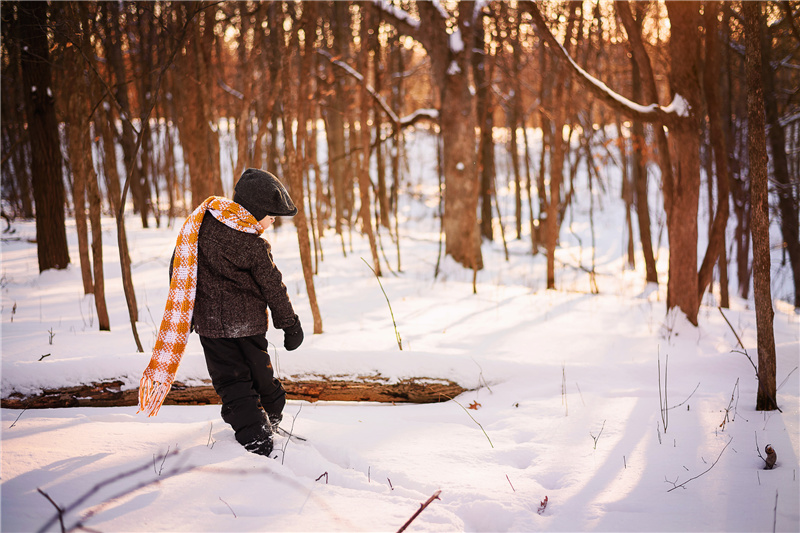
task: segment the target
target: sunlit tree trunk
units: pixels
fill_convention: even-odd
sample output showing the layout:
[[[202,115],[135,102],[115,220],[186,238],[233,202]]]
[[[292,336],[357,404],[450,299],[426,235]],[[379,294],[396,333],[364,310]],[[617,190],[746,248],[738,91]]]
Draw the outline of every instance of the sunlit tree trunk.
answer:
[[[742,8],[744,16],[745,33],[748,122],[748,148],[751,182],[753,261],[753,283],[756,317],[758,356],[758,388],[756,410],[773,410],[777,408],[776,387],[776,358],[773,325],[773,312],[770,282],[769,216],[768,189],[768,163],[765,134],[764,92],[762,83],[761,2],[744,2]]]
[[[716,169],[717,201],[714,218],[710,228],[708,246],[698,274],[698,297],[702,297],[703,293],[710,283],[714,266],[725,249],[725,232],[729,217],[729,179],[727,155],[728,151],[722,124],[720,104],[717,85],[720,75],[718,44],[717,3],[711,3],[706,6],[704,17],[706,36],[706,58],[704,72],[704,86],[709,122],[710,135]],[[711,183],[711,174],[707,178]]]
[[[673,155],[673,182],[665,185],[665,196],[667,204],[667,222],[670,254],[667,305],[668,309],[676,307],[681,309],[691,323],[696,326],[699,307],[697,265],[698,210],[700,181],[699,136],[699,122],[702,105],[700,94],[698,55],[700,13],[698,2],[671,2],[667,4],[671,28],[669,48],[671,60],[670,86],[673,94],[682,96],[688,105],[687,115],[670,128],[670,151]]]
[[[282,89],[281,94],[283,109],[281,116],[283,129],[284,155],[283,174],[287,177],[298,212],[293,218],[297,232],[302,268],[313,319],[313,332],[320,335],[323,331],[322,321],[315,290],[314,278],[309,236],[309,228],[305,210],[303,175],[303,161],[296,146],[293,130],[293,124],[298,118],[300,102],[305,100],[307,94],[300,94],[293,85],[300,78],[298,69],[292,65],[293,58],[290,50],[298,44],[297,27],[291,32],[289,48],[284,48],[281,64]],[[307,6],[303,14],[303,26],[307,35],[314,35],[313,28],[315,20]],[[285,30],[282,24],[279,29],[279,35],[283,36]],[[278,41],[284,43],[285,38]]]

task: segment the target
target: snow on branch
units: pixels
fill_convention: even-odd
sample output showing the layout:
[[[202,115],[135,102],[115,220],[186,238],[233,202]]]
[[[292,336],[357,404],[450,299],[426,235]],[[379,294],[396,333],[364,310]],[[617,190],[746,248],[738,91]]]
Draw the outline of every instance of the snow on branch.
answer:
[[[396,7],[388,0],[373,0],[374,5],[379,9],[384,12],[399,20],[415,29],[419,29],[420,25],[420,21],[413,18],[405,11]]]
[[[655,103],[644,105],[635,102],[619,94],[577,64],[564,47],[552,34],[534,1],[528,0],[523,3],[524,9],[531,15],[543,38],[560,58],[567,61],[577,75],[578,80],[587,88],[612,107],[637,119],[647,122],[660,122],[668,125],[688,116],[690,109],[689,103],[680,94],[676,94],[671,103],[665,107]]]
[[[438,110],[430,108],[423,108],[415,111],[411,114],[403,117],[400,120],[400,126],[405,127],[412,125],[422,119],[427,119],[435,122],[439,120],[439,114]]]
[[[421,109],[416,111],[410,115],[400,118],[397,115],[375,89],[367,83],[363,75],[342,61],[334,58],[328,51],[321,49],[317,52],[361,83],[386,114],[391,122],[394,130],[398,130],[412,125],[420,120],[427,119],[434,121],[438,121],[439,115],[438,111],[434,109]]]

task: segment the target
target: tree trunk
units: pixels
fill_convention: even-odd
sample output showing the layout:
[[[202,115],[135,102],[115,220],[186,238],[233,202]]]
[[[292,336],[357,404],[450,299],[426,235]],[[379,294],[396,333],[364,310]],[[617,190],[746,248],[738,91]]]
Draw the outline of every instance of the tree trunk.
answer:
[[[480,220],[481,236],[489,241],[493,241],[492,197],[494,193],[495,172],[493,130],[493,122],[494,108],[491,87],[492,69],[489,65],[489,56],[483,51],[484,43],[484,32],[481,25],[476,28],[475,32],[474,47],[482,52],[472,54],[472,70],[476,88],[476,103],[479,129],[478,170],[480,177]]]
[[[50,269],[65,269],[70,262],[66,235],[64,205],[65,198],[58,130],[51,85],[51,74],[47,33],[48,5],[43,2],[19,2],[19,23],[22,30],[22,44],[21,59],[29,137],[32,157],[31,167],[36,215],[36,227],[38,262],[40,272]]]
[[[360,92],[359,143],[358,167],[357,171],[360,202],[359,213],[363,232],[367,235],[372,257],[372,262],[375,275],[381,276],[380,260],[378,255],[376,239],[372,224],[370,191],[371,187],[370,172],[370,152],[371,138],[369,122],[369,112],[371,108],[365,84],[361,84]],[[369,39],[370,24],[369,20],[370,16],[369,9],[364,9],[361,15],[361,42],[364,47]],[[369,54],[359,54],[359,71],[366,73],[368,69],[368,60]],[[377,115],[374,119],[378,144],[380,144],[380,129],[378,125],[380,119]]]
[[[315,289],[309,237],[309,230],[305,210],[304,189],[302,175],[302,161],[295,146],[293,131],[293,122],[298,119],[299,103],[306,100],[306,94],[298,94],[293,85],[293,81],[299,78],[297,70],[292,68],[291,62],[292,58],[286,49],[282,56],[281,67],[283,111],[281,115],[283,129],[284,151],[284,174],[288,179],[298,212],[294,217],[294,221],[297,232],[302,267],[313,318],[313,334],[319,334],[323,332],[321,315],[319,309]],[[297,44],[296,28],[291,37],[291,42]],[[281,25],[279,29],[281,36],[285,30]],[[285,38],[278,41],[284,43]],[[309,16],[307,12],[303,16]],[[305,35],[313,35],[312,32]]]
[[[699,114],[702,107],[698,75],[699,2],[673,2],[667,4],[672,32],[669,45],[672,69],[670,77],[670,84],[673,94],[680,94],[688,104],[688,115],[670,128],[670,152],[677,155],[673,163],[673,182],[665,186],[665,197],[667,201],[667,221],[670,253],[667,304],[668,310],[677,307],[683,311],[691,324],[696,325],[699,308],[697,265],[697,244],[698,226],[697,222],[700,180],[699,139]]]
[[[788,254],[794,283],[794,305],[796,310],[800,311],[800,224],[798,220],[798,205],[793,193],[791,180],[787,161],[785,131],[780,122],[773,69],[770,64],[771,58],[771,37],[770,30],[766,25],[766,19],[761,23],[762,39],[761,55],[762,61],[762,74],[765,114],[769,144],[772,155],[771,162],[773,171],[774,185],[778,199],[778,208],[780,215],[780,225],[786,253]]]
[[[768,194],[768,161],[766,148],[764,98],[762,81],[761,22],[761,2],[744,2],[742,7],[745,29],[748,122],[748,150],[750,166],[751,188],[753,256],[753,280],[756,320],[758,355],[758,380],[759,384],[756,405],[756,410],[773,410],[777,408],[776,387],[776,358],[773,325],[773,312],[770,282],[769,215]]]
[[[704,86],[709,122],[710,135],[716,169],[717,195],[716,213],[711,225],[706,253],[698,274],[698,299],[710,284],[713,269],[725,247],[725,232],[729,217],[729,178],[727,156],[728,151],[722,124],[720,103],[717,84],[720,76],[718,44],[718,26],[717,21],[718,3],[707,4],[704,18],[706,37],[706,61],[704,71]],[[711,174],[707,178],[711,183]]]
[[[68,125],[67,146],[72,176],[74,213],[78,242],[80,265],[84,294],[90,294],[94,292],[89,246],[88,227],[86,213],[86,187],[90,170],[93,173],[89,125],[88,92],[84,75],[84,61],[74,41],[70,47],[65,49],[66,81],[71,88],[67,97],[66,114],[66,121]],[[77,28],[81,22],[78,16],[78,5],[59,4],[65,9],[59,14],[70,20],[69,26]],[[70,38],[75,41],[81,38],[71,32]]]
[[[636,208],[643,254],[645,260],[646,278],[647,283],[659,283],[652,243],[650,215],[648,201],[648,174],[643,159],[643,152],[646,142],[643,122],[634,118],[632,127],[633,139],[633,161],[632,170],[636,193]],[[649,102],[658,102],[658,96],[651,64],[642,42],[641,29],[644,18],[645,3],[635,2],[636,17],[630,12],[630,2],[616,1],[616,7],[628,35],[632,51],[632,86],[634,99],[638,101],[642,96]],[[653,124],[659,156],[659,164],[665,184],[670,184],[672,180],[671,164],[668,144],[662,124]],[[665,200],[670,188],[665,187]]]
[[[130,118],[134,116],[128,94],[128,82],[125,65],[122,55],[122,31],[120,27],[120,4],[113,2],[106,3],[107,33],[105,44],[107,59],[116,79],[115,91],[114,95],[128,120],[122,119],[123,134],[121,138],[126,172],[131,173],[132,168],[131,190],[134,207],[140,214],[143,228],[148,228],[148,207],[145,199],[142,172],[135,148],[136,144],[136,136],[133,126],[130,122]]]

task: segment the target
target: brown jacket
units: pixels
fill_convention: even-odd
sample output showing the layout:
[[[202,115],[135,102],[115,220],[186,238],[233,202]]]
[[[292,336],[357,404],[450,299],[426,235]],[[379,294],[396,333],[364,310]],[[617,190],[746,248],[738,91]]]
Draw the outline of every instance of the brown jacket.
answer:
[[[206,213],[199,231],[197,288],[192,325],[192,330],[205,337],[216,338],[236,338],[264,334],[268,328],[268,307],[272,314],[273,325],[277,328],[286,328],[295,324],[297,320],[280,272],[273,261],[269,242],[257,235],[237,231],[216,220],[210,213]],[[172,275],[172,262],[170,262],[170,278]]]

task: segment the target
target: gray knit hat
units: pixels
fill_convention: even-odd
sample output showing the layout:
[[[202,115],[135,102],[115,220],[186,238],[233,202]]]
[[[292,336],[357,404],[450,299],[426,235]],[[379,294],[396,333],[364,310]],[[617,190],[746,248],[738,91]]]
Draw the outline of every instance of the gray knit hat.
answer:
[[[233,201],[245,208],[259,221],[268,216],[293,216],[297,214],[297,209],[285,188],[275,176],[269,172],[258,169],[249,168],[245,170],[235,186]]]

